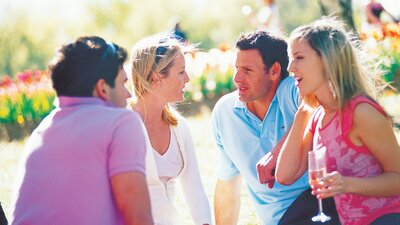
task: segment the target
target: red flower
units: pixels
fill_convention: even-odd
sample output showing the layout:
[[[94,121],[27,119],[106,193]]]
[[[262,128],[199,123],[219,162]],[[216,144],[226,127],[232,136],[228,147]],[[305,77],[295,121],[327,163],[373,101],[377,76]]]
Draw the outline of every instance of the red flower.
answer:
[[[29,84],[33,82],[33,72],[31,70],[27,70],[23,72],[17,74],[18,81],[20,81],[24,83],[25,84]]]
[[[9,75],[5,75],[2,77],[0,77],[0,88],[7,88],[11,86],[12,81]]]

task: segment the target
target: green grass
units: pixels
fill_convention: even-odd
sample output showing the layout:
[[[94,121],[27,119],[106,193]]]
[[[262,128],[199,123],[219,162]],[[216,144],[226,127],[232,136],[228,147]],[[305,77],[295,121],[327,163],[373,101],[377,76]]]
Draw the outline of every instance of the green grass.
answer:
[[[24,140],[20,142],[0,142],[0,199],[2,206],[5,211],[7,218],[9,218],[9,209],[11,200],[11,196],[15,179],[18,171],[19,162],[21,158],[23,150]]]
[[[191,117],[188,120],[195,143],[199,165],[204,186],[206,192],[210,203],[211,209],[213,209],[213,197],[216,180],[215,169],[217,164],[215,146],[212,134],[210,117],[210,113],[206,111],[201,116]],[[249,199],[243,181],[241,199],[241,211],[239,220],[239,224],[247,225],[254,224],[261,224],[255,214],[254,208]],[[177,205],[178,209],[181,209],[182,224],[187,224],[189,225],[194,224],[192,221],[182,196],[179,185],[178,184],[177,193],[177,199],[178,197]]]

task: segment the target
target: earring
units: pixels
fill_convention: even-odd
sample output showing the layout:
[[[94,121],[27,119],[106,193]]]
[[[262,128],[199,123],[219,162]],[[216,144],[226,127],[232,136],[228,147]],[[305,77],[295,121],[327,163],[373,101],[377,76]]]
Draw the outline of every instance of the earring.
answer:
[[[330,81],[328,81],[329,88],[332,94],[334,99],[336,99],[337,96],[336,95],[335,88],[334,90],[333,83]]]

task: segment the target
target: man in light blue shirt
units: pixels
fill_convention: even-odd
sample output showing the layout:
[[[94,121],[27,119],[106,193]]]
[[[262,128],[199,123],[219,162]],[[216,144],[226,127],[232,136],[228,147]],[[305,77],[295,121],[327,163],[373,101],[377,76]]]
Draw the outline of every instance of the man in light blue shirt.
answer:
[[[281,146],[291,125],[298,106],[298,92],[293,78],[288,76],[287,68],[288,64],[287,43],[281,38],[264,31],[257,31],[249,34],[242,35],[236,43],[238,50],[236,62],[236,71],[234,81],[238,90],[226,95],[220,99],[214,107],[212,117],[213,129],[218,150],[218,160],[217,173],[218,179],[215,192],[214,205],[216,224],[237,224],[240,207],[240,198],[241,174],[245,179],[250,196],[255,206],[258,216],[264,225],[277,225],[285,211],[302,192],[308,189],[307,173],[295,183],[289,186],[284,186],[274,182],[274,177],[273,173]],[[258,177],[256,165],[259,161],[269,166],[268,174],[262,174]],[[268,186],[260,183],[268,183]]]

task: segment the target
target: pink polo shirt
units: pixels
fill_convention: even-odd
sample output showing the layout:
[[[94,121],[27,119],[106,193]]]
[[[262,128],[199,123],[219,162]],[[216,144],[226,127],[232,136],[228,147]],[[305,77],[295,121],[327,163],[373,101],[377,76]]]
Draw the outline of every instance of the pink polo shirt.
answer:
[[[371,105],[386,116],[382,108],[376,103],[370,99],[364,96],[357,96],[350,100],[342,112],[341,119],[337,114],[323,127],[320,125],[324,116],[324,112],[321,106],[317,109],[312,118],[311,132],[314,133],[313,142],[313,148],[318,148],[324,145],[327,149],[327,172],[339,171],[343,176],[356,177],[371,177],[381,175],[383,170],[381,165],[367,147],[363,146],[355,146],[348,137],[348,135],[352,128],[353,114],[355,107],[360,103],[367,103]],[[337,211],[342,225],[364,225],[369,224],[382,215],[393,213],[400,213],[400,195],[384,197],[368,196],[348,193],[344,193],[334,196]]]
[[[120,173],[136,171],[144,174],[145,168],[144,161],[146,146],[144,131],[144,127],[139,116],[135,113],[126,109],[116,108],[96,97],[88,98],[59,97],[59,105],[46,117],[32,134],[26,144],[20,170],[16,184],[10,224],[15,225],[20,224],[41,225],[50,224],[65,225],[77,224],[94,225],[116,225],[123,224],[123,219],[114,202],[110,182],[112,176]]]

